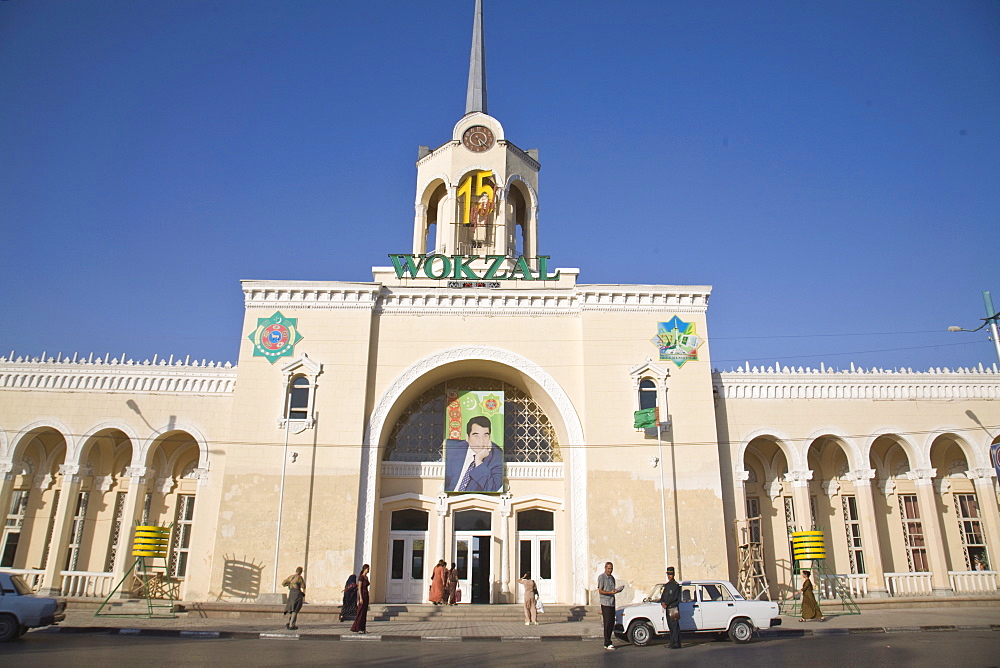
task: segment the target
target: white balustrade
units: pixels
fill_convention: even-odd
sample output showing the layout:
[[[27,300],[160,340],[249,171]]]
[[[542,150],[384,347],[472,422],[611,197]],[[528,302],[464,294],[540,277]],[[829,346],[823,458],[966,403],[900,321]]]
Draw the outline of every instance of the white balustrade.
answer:
[[[863,598],[868,597],[868,578],[867,574],[835,574],[829,575],[819,576],[818,587],[820,597],[824,599],[835,599],[839,598],[837,593],[838,585],[848,591],[852,599]]]
[[[905,573],[885,573],[886,584],[889,595],[895,597],[930,596],[933,592],[931,572],[909,572]]]
[[[953,590],[956,594],[995,594],[998,588],[997,577],[997,571],[948,571],[949,580]]]
[[[98,572],[62,571],[61,595],[67,597],[96,598],[106,598],[111,592],[114,586],[114,577],[112,573]]]
[[[22,576],[26,583],[33,591],[37,593],[44,583],[44,570],[38,569],[23,569],[3,568],[7,572]]]

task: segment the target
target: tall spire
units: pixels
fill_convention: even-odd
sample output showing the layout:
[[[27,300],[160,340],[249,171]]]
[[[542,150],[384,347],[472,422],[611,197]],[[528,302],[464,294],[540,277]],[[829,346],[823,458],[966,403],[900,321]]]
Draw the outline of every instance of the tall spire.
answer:
[[[485,66],[485,55],[482,12],[482,0],[476,0],[475,12],[467,94],[466,113],[480,112],[488,115],[487,104],[487,90]]]

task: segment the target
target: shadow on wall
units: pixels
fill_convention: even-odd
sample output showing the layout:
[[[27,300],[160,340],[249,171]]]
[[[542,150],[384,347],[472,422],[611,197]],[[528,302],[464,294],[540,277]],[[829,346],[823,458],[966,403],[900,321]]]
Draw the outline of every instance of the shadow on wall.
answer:
[[[232,557],[226,556],[224,566],[221,592],[217,600],[233,598],[245,601],[256,599],[260,593],[263,566],[250,561],[236,559]]]

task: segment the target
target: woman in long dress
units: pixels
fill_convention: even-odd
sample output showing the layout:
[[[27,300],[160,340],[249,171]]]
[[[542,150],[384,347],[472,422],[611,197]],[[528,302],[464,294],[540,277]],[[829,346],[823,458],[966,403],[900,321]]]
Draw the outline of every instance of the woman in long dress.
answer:
[[[442,558],[433,569],[431,587],[430,585],[429,600],[435,605],[440,605],[444,603],[445,591],[445,586],[447,574],[446,562]]]
[[[447,572],[447,601],[449,605],[457,605],[457,593],[459,580],[457,570],[455,564],[451,563],[451,567]]]
[[[350,619],[355,617],[357,613],[357,599],[358,595],[357,584],[357,576],[352,573],[347,580],[343,592],[342,607],[339,617],[340,623],[346,619]]]
[[[306,584],[302,575],[303,567],[296,567],[295,573],[287,578],[282,582],[282,586],[288,587],[289,591],[284,612],[285,615],[290,615],[290,619],[286,624],[286,628],[293,630],[298,629],[297,624],[297,617],[301,609],[304,600]]]
[[[359,605],[356,618],[351,628],[351,631],[363,634],[367,633],[366,628],[367,618],[367,614],[369,606],[369,590],[370,582],[368,577],[368,573],[370,568],[369,564],[364,564],[357,579],[359,599]]]
[[[813,592],[813,586],[810,580],[810,571],[802,570],[803,580],[802,588],[800,589],[801,597],[801,617],[799,621],[803,622],[808,620],[817,619],[824,622],[825,617],[823,616]]]

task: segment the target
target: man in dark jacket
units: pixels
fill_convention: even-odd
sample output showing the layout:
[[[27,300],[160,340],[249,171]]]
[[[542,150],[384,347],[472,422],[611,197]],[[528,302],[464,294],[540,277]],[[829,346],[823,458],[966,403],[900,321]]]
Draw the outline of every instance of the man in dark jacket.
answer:
[[[667,580],[661,595],[660,602],[665,614],[669,631],[670,639],[669,648],[681,649],[680,635],[679,606],[681,599],[681,587],[674,578],[675,570],[673,566],[666,569]]]

